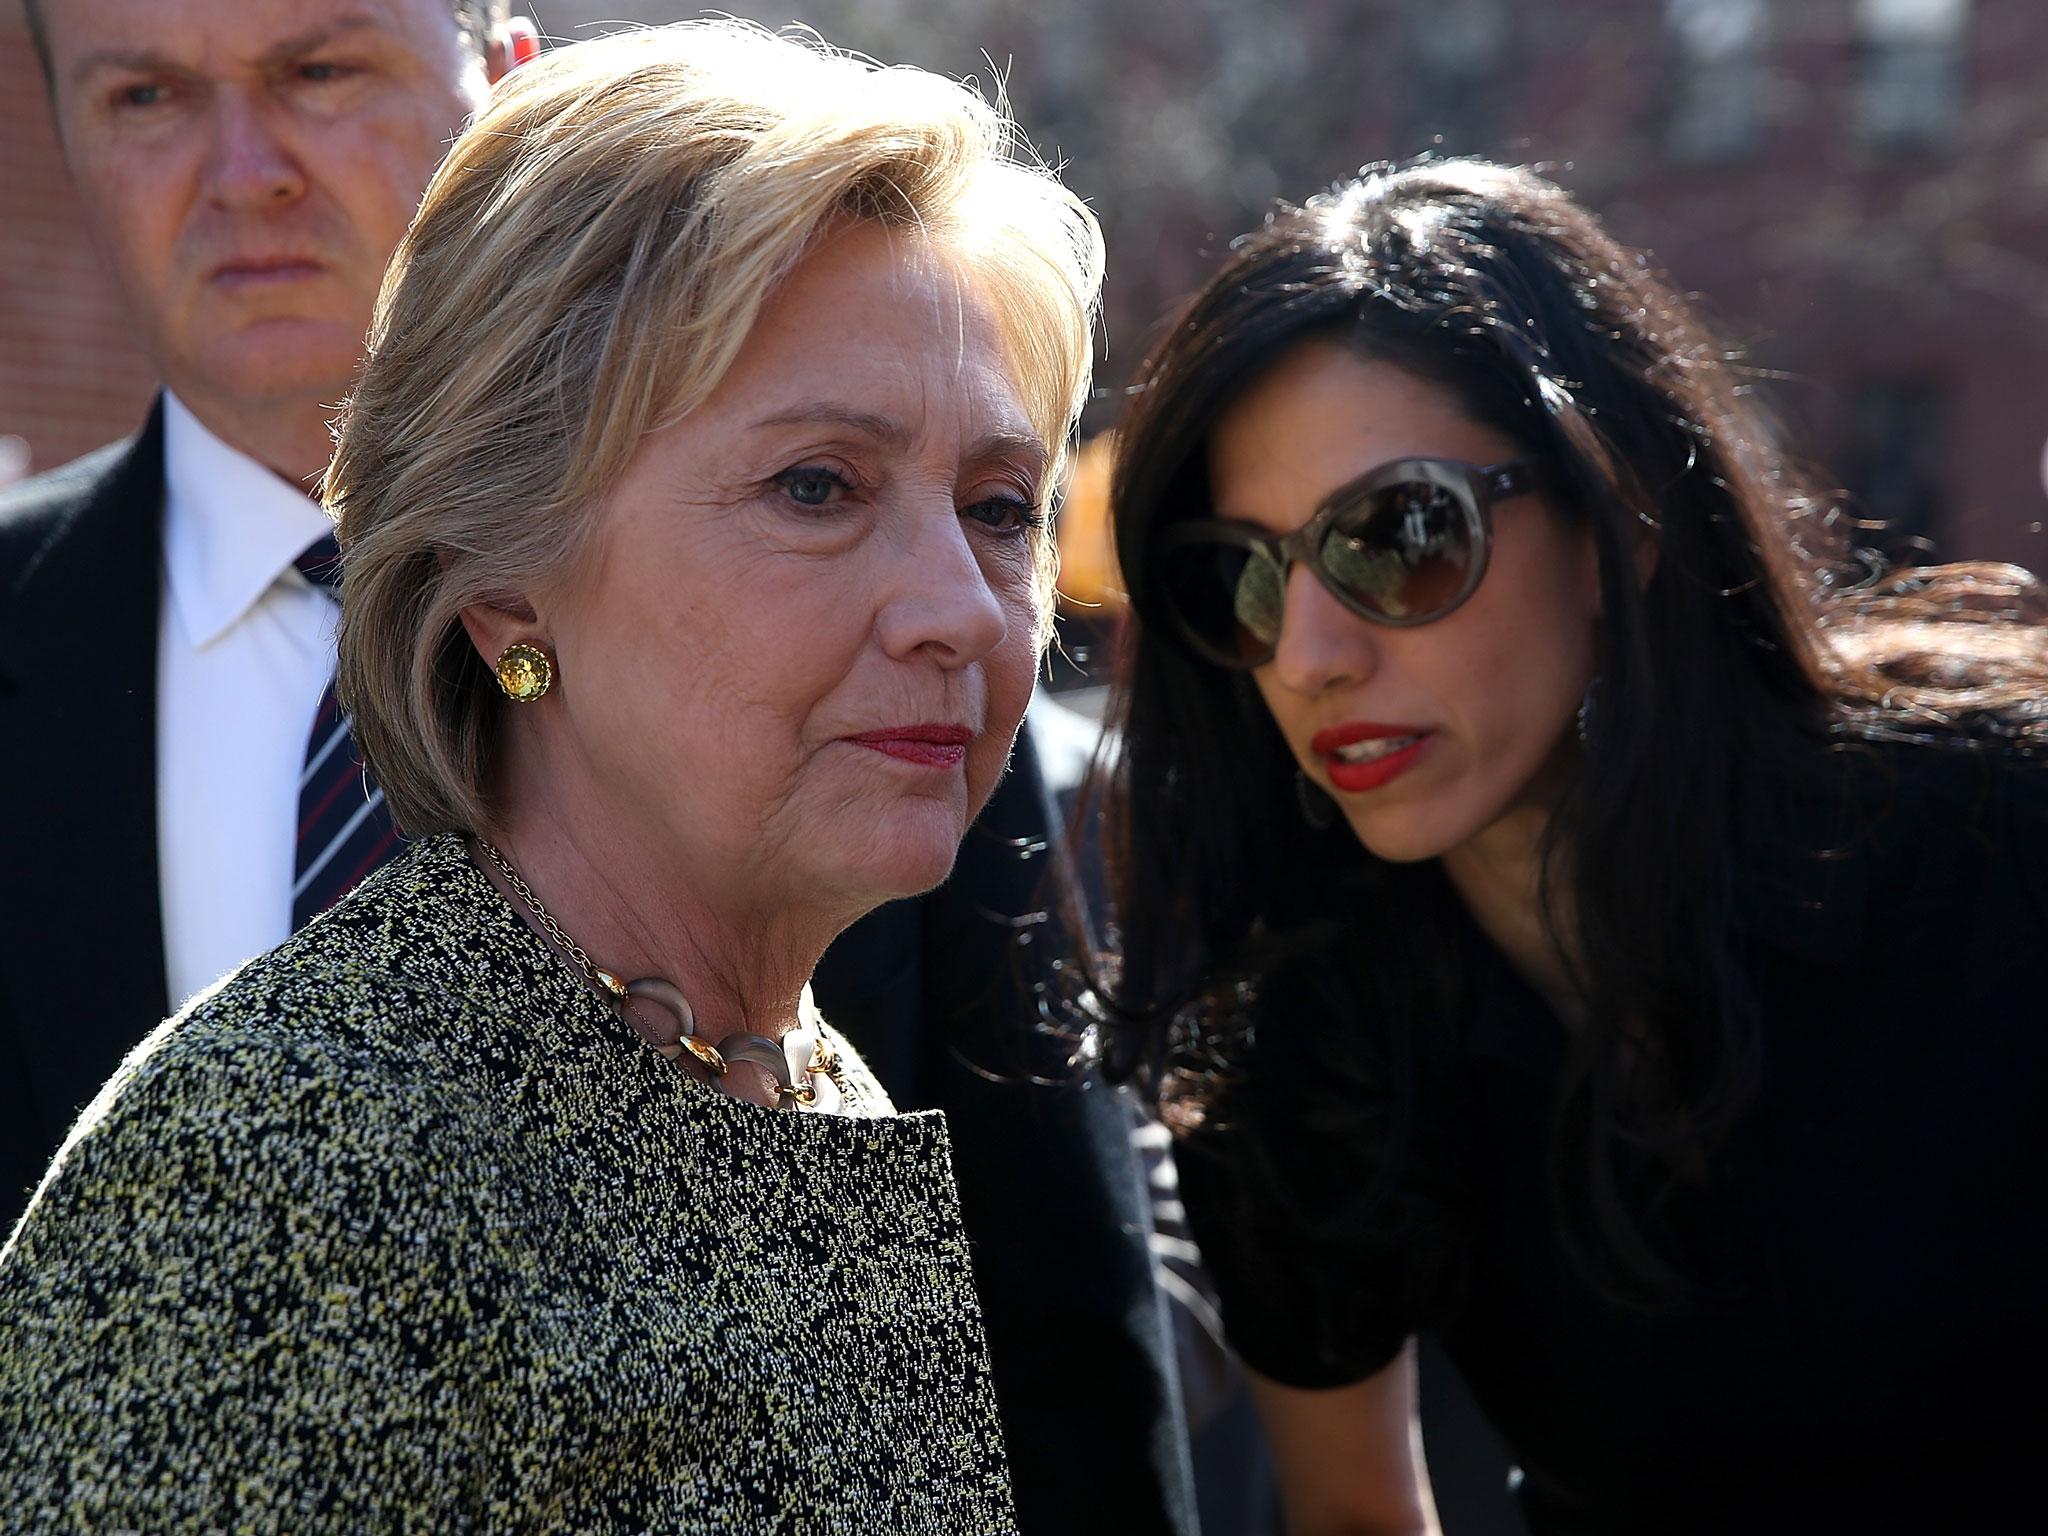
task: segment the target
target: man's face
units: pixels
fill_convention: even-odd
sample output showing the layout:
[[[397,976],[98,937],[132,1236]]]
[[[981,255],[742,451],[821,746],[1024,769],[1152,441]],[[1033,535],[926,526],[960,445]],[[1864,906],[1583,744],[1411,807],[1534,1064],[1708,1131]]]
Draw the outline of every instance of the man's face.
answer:
[[[440,158],[487,90],[483,66],[458,29],[448,0],[43,0],[61,142],[95,236],[106,253],[166,383],[196,407],[213,400],[244,409],[274,400],[339,400],[353,380],[384,268]]]

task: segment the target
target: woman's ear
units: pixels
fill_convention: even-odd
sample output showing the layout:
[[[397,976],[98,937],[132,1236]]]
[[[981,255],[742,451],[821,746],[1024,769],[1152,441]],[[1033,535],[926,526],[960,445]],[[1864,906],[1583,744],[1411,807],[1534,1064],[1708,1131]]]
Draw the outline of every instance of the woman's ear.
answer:
[[[494,669],[498,659],[510,646],[523,643],[537,646],[544,650],[551,649],[534,607],[522,595],[505,594],[499,602],[479,602],[462,607],[459,615],[466,634],[487,668]]]
[[[1646,589],[1657,570],[1661,549],[1662,530],[1645,520],[1636,524],[1633,557],[1639,590]]]
[[[1661,530],[1646,521],[1638,521],[1631,532],[1630,553],[1639,592],[1647,588],[1657,569],[1661,550]],[[1581,549],[1585,589],[1591,596],[1592,609],[1596,617],[1600,616],[1602,607],[1598,541],[1589,528]]]
[[[1585,609],[1597,624],[1602,615],[1604,606],[1601,573],[1600,537],[1590,519],[1582,519],[1570,527],[1574,554],[1564,573],[1568,581],[1575,566],[1578,583],[1577,589]]]

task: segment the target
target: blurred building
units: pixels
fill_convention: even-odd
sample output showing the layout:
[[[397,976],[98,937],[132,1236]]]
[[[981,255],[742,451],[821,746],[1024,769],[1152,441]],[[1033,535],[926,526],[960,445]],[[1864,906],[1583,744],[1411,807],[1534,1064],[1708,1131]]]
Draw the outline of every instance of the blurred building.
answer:
[[[2038,0],[1195,0],[784,0],[728,5],[772,25],[799,15],[834,41],[889,59],[1006,83],[1021,122],[1103,217],[1111,253],[1102,395],[1085,424],[1092,433],[1114,423],[1118,394],[1162,316],[1203,279],[1225,245],[1280,197],[1299,199],[1363,163],[1439,149],[1541,163],[1706,302],[1725,333],[1743,347],[1810,458],[1902,537],[1930,536],[1943,556],[2009,558],[2048,568],[2043,463],[2048,415],[2048,5]],[[133,426],[149,388],[137,352],[75,223],[15,0],[0,0],[0,433],[22,437],[40,469]],[[676,0],[531,0],[544,31],[569,39],[608,23],[696,14]]]
[[[2042,458],[2048,438],[2048,6],[2028,0],[1553,0],[1539,26],[1522,6],[1511,29],[1475,23],[1470,55],[1490,58],[1493,80],[1505,111],[1475,125],[1444,120],[1445,140],[1547,162],[1627,240],[1649,245],[1680,284],[1703,293],[1720,327],[1775,377],[1767,388],[1823,471],[1892,529],[1891,541],[1928,536],[1942,557],[2004,558],[2048,569]],[[1504,18],[1510,6],[1461,0],[1446,9]]]

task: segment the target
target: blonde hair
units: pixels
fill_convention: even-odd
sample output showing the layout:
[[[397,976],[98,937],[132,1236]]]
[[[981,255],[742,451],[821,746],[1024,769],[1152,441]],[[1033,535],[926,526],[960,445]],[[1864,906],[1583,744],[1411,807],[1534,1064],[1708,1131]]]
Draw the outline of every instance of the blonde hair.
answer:
[[[990,301],[1025,410],[1053,455],[1065,455],[1088,387],[1103,251],[1095,217],[1030,154],[999,100],[918,69],[881,67],[806,37],[779,36],[745,23],[717,20],[632,31],[559,49],[511,74],[435,175],[384,280],[363,377],[344,411],[323,494],[346,553],[337,691],[398,822],[411,835],[486,825],[490,761],[504,700],[459,623],[461,609],[543,584],[575,561],[601,504],[646,434],[670,425],[706,399],[727,371],[777,284],[821,237],[853,220],[912,228],[944,247]],[[1054,554],[1049,532],[1038,551],[1040,607],[1050,604]]]

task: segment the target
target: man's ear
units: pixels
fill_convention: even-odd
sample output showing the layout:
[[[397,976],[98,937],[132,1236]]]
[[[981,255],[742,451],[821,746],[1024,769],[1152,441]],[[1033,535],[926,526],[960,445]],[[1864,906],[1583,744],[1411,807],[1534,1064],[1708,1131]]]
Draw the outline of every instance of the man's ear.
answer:
[[[494,29],[486,48],[485,66],[488,80],[494,85],[514,69],[539,57],[542,47],[539,31],[533,20],[523,15],[513,15],[502,25]]]

